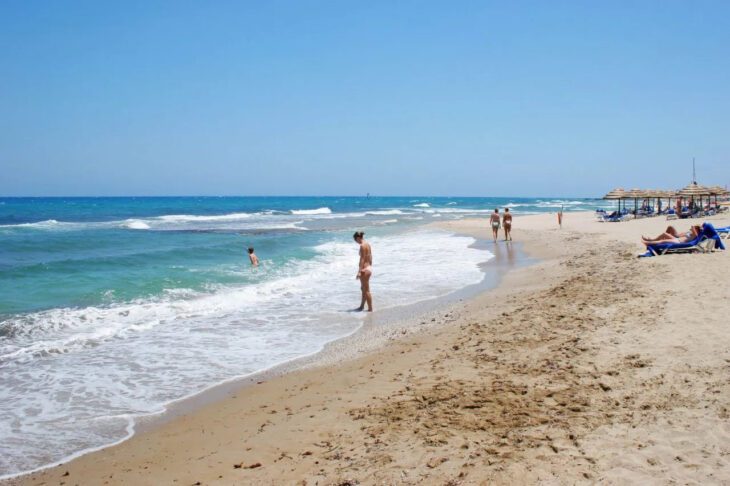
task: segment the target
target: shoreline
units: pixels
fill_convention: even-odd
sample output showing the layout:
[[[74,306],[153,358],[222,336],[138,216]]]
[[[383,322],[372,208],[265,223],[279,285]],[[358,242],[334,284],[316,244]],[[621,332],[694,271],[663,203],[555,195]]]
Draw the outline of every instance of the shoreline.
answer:
[[[563,230],[555,229],[554,214],[515,218],[515,238],[528,240],[524,250],[541,262],[506,273],[498,287],[479,294],[434,317],[435,326],[403,333],[384,347],[339,364],[294,371],[197,410],[115,446],[45,471],[13,479],[7,484],[33,484],[68,477],[65,481],[156,484],[181,480],[210,484],[295,482],[303,479],[332,484],[347,480],[382,482],[457,481],[472,485],[481,482],[595,481],[623,482],[730,478],[730,469],[722,446],[730,436],[728,428],[730,343],[715,317],[726,314],[728,258],[723,252],[638,259],[638,235],[667,225],[658,218],[611,224],[591,222],[592,214],[568,213]],[[446,227],[485,234],[487,230],[471,221],[445,222]],[[705,434],[680,436],[684,429],[713,431]],[[690,376],[697,382],[695,388],[685,382]]]
[[[460,303],[496,288],[505,274],[514,269],[531,265],[536,260],[523,253],[521,242],[516,242],[515,255],[509,258],[495,255],[479,265],[484,271],[484,276],[479,283],[472,284],[444,295],[379,311],[374,315],[366,315],[361,325],[350,333],[323,344],[319,350],[271,366],[267,368],[219,382],[193,394],[168,403],[165,410],[157,414],[139,417],[132,436],[152,430],[179,417],[196,411],[258,384],[273,380],[290,373],[332,366],[376,352],[393,340],[411,331],[422,331],[431,328],[430,324],[436,315],[453,312],[452,308]],[[492,243],[478,240],[471,247],[486,247],[485,243]],[[464,232],[455,234],[466,236],[475,236]],[[444,225],[432,224],[437,228],[444,229]]]
[[[64,458],[31,470],[4,476],[0,475],[0,485],[6,481],[10,484],[29,476],[62,466],[90,454],[94,454],[117,446],[179,418],[226,399],[251,387],[290,373],[336,365],[377,351],[399,336],[413,330],[429,328],[434,315],[446,312],[459,302],[495,288],[504,274],[513,268],[531,264],[530,259],[520,249],[521,244],[517,243],[513,253],[508,258],[490,251],[491,257],[479,264],[484,276],[481,281],[442,295],[413,303],[401,305],[379,311],[372,315],[366,315],[358,327],[348,334],[324,343],[318,350],[253,372],[223,380],[191,394],[164,404],[164,409],[158,412],[130,417],[127,427],[127,435],[108,444],[93,447],[75,452]],[[448,229],[446,225],[437,222],[424,225],[458,235],[475,237],[475,242],[470,247],[488,250],[487,241],[479,239],[478,235]]]

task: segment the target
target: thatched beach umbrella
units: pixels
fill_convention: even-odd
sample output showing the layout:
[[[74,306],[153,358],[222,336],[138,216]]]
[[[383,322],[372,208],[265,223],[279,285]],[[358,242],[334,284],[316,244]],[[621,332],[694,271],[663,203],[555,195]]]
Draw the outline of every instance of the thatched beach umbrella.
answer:
[[[719,196],[725,196],[730,194],[730,191],[721,186],[712,186],[708,188],[711,192],[712,195]]]
[[[626,197],[626,191],[622,188],[616,188],[605,195],[602,199],[609,200],[618,200],[618,211],[620,214],[621,208],[621,200]]]
[[[645,198],[650,199],[657,199],[655,201],[659,211],[661,210],[661,200],[664,196],[664,191],[659,190],[655,189],[648,189],[643,191]]]
[[[721,186],[712,186],[708,188],[710,190],[711,194],[715,196],[715,204],[717,205],[718,201],[718,197],[722,196],[726,196],[730,194],[730,191]]]
[[[701,185],[700,185],[695,182],[693,182],[684,188],[678,191],[678,195],[683,197],[687,197],[694,201],[695,197],[700,199],[700,204],[701,206],[702,196],[709,196],[711,193],[710,189]]]
[[[660,191],[662,195],[663,198],[667,198],[668,202],[667,207],[671,209],[672,203],[672,199],[677,197],[676,191],[670,190],[663,190],[665,191]]]
[[[644,197],[644,191],[635,188],[626,192],[626,196],[625,197],[629,199],[634,199],[635,205],[635,209],[634,213],[635,215],[638,211],[638,199]]]

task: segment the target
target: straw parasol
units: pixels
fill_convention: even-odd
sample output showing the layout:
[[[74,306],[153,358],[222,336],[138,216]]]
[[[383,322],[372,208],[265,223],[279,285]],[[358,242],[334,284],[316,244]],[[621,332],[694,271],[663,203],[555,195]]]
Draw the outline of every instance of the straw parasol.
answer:
[[[621,212],[621,200],[626,197],[626,191],[622,188],[616,188],[604,195],[603,199],[608,200],[618,200],[618,211]]]
[[[702,207],[702,196],[708,196],[711,194],[711,190],[704,186],[700,185],[695,182],[693,182],[682,189],[677,192],[677,194],[683,197],[687,197],[693,200],[698,197],[700,201],[700,207]]]
[[[700,185],[695,182],[693,182],[684,188],[678,191],[678,194],[685,197],[699,197],[708,195],[712,194],[710,188]]]
[[[655,189],[648,189],[643,191],[646,198],[651,199],[656,199],[656,203],[659,211],[661,211],[662,206],[661,199],[666,197],[666,191]]]
[[[711,192],[711,195],[715,196],[715,205],[719,204],[718,203],[718,197],[721,196],[727,196],[730,192],[726,189],[721,186],[712,186],[708,188]]]
[[[672,207],[672,202],[670,201],[674,198],[678,198],[677,193],[675,190],[663,190],[665,191],[661,191],[662,195],[661,197],[669,199],[668,200],[668,207]]]
[[[721,186],[712,186],[708,188],[711,192],[712,195],[721,196],[727,195],[730,194],[730,191]]]
[[[634,199],[635,203],[635,209],[634,213],[635,215],[638,211],[638,199],[645,197],[645,192],[639,189],[635,188],[626,192],[625,198],[630,199]]]
[[[621,199],[625,197],[626,191],[622,188],[617,188],[607,193],[604,197],[603,195],[603,199],[611,200],[612,199]]]

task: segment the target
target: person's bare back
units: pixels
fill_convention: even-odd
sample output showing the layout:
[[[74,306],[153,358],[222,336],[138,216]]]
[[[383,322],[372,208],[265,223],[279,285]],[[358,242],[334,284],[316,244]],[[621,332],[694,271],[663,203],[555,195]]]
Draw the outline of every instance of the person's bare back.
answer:
[[[257,267],[259,264],[259,260],[257,256],[255,255],[253,247],[249,247],[248,250],[249,258],[252,266]]]

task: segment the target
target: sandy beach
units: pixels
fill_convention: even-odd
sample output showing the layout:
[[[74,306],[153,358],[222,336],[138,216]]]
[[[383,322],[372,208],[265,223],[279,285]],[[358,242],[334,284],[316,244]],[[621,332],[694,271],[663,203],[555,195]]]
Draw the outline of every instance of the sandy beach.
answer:
[[[603,482],[611,484],[730,484],[730,337],[726,317],[730,312],[730,256],[726,252],[641,258],[640,235],[659,234],[668,224],[662,217],[618,223],[597,223],[591,213],[568,213],[560,230],[554,213],[514,218],[514,238],[537,263],[508,272],[498,287],[423,318],[423,329],[407,328],[376,350],[339,364],[295,371],[236,391],[224,398],[137,435],[123,443],[5,484],[135,484],[296,484],[307,485],[386,484],[567,484]],[[444,222],[447,229],[489,240],[491,236],[484,219]],[[730,224],[728,215],[707,219],[719,227]],[[694,220],[671,222],[685,231]]]

